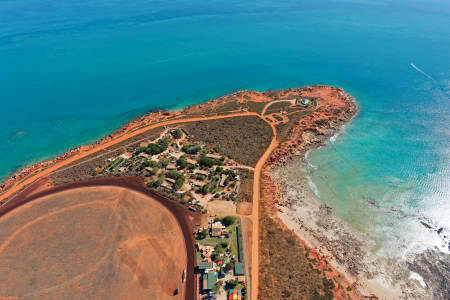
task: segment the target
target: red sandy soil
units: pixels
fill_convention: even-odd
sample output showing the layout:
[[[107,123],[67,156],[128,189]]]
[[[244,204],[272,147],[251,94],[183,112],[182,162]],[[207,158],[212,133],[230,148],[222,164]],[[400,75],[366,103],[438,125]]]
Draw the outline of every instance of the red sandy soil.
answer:
[[[314,86],[302,89],[302,96],[318,98],[317,102],[317,106],[313,113],[302,118],[290,132],[287,140],[281,143],[271,155],[267,164],[263,167],[262,172],[264,175],[261,185],[264,196],[259,200],[264,202],[268,208],[268,214],[275,221],[285,230],[289,230],[285,224],[277,216],[276,204],[284,201],[280,187],[267,175],[269,170],[276,165],[288,159],[294,154],[303,155],[309,149],[317,147],[328,137],[339,130],[341,126],[347,122],[356,112],[356,107],[350,96],[344,93],[342,89],[328,86]],[[338,271],[331,267],[326,258],[307,245],[300,236],[297,236],[299,242],[309,253],[309,257],[316,259],[317,263],[316,268],[323,270],[327,270],[326,275],[328,279],[334,279],[346,289],[349,284],[341,275]],[[336,286],[334,293],[336,299],[342,299],[339,289]],[[361,299],[353,292],[346,292],[353,299]],[[319,120],[326,120],[326,124],[319,125],[314,121]],[[284,90],[284,95],[289,94],[289,90]]]
[[[185,114],[200,112],[207,106],[220,104],[232,99],[237,99],[242,102],[248,101],[269,102],[276,98],[300,94],[305,97],[315,97],[319,98],[313,113],[304,117],[289,134],[289,139],[277,147],[276,133],[270,146],[258,163],[254,177],[253,210],[250,218],[253,222],[253,244],[251,248],[253,255],[251,266],[253,270],[258,270],[258,240],[259,224],[258,220],[259,216],[259,174],[265,170],[264,163],[268,160],[268,167],[281,162],[297,152],[306,150],[308,145],[321,142],[315,136],[320,135],[324,136],[328,134],[330,126],[336,128],[343,124],[354,111],[354,106],[342,89],[325,86],[311,86],[302,88],[263,92],[241,91],[213,100],[205,104],[189,107],[182,111],[172,112],[152,112],[130,122],[114,133],[96,143],[72,150],[61,156],[50,161],[39,163],[25,169],[8,179],[0,188],[0,200],[6,200],[15,193],[29,187],[28,195],[39,195],[38,188],[31,188],[30,184],[34,183],[39,179],[43,178],[55,170],[91,154],[153,128],[179,123],[225,118],[236,116],[260,115],[250,112],[238,112],[227,115],[215,116],[190,117],[182,119]],[[258,272],[252,272],[252,299],[256,299],[258,295]],[[0,208],[0,217],[2,208],[14,205],[15,197]],[[327,125],[319,125],[314,122],[320,119],[326,120]],[[267,120],[274,130],[274,121]],[[193,249],[192,253],[188,249],[188,255],[196,254]],[[8,205],[12,200],[13,204]]]
[[[92,186],[65,190],[37,198],[14,209],[0,218],[0,299],[173,299],[182,299],[186,297],[185,285],[182,281],[182,273],[187,267],[186,243],[177,218],[160,202],[133,190],[116,186]],[[179,289],[179,295],[173,296],[175,289]]]

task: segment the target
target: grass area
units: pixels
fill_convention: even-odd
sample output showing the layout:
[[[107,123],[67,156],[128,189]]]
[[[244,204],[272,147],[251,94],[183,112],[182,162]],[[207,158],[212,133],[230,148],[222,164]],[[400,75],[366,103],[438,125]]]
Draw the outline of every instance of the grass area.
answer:
[[[258,160],[270,143],[272,136],[272,131],[269,125],[258,117],[254,116],[236,117],[224,119],[212,120],[189,123],[183,125],[186,131],[196,140],[204,143],[214,149],[218,152],[228,156],[238,162],[245,165],[251,166],[255,166]]]
[[[239,222],[237,219],[236,222],[232,225],[230,225],[227,229],[230,231],[231,235],[230,234],[231,242],[231,253],[234,257],[238,257],[238,253],[237,236],[236,228],[239,224]]]
[[[228,239],[216,238],[205,238],[205,239],[198,241],[203,245],[207,245],[214,246],[221,242],[225,240],[227,240]]]

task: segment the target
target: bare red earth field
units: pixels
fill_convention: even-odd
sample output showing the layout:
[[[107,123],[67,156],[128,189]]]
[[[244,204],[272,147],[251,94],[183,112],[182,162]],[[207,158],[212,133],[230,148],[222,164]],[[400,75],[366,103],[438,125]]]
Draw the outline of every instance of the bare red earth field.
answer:
[[[115,186],[92,186],[66,190],[38,198],[14,209],[0,218],[0,299],[182,299],[186,297],[185,285],[182,281],[183,270],[187,268],[186,242],[179,224],[174,216],[164,205],[150,197],[127,188]],[[178,296],[173,294],[178,288]]]

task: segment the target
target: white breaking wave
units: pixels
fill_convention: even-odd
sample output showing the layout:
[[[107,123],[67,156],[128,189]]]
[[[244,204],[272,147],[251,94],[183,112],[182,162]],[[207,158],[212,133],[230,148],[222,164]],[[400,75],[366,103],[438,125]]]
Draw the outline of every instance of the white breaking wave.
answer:
[[[308,150],[305,155],[305,159],[309,167],[315,170],[317,169],[317,166],[312,164],[308,158],[309,156],[309,154],[311,150]]]
[[[426,73],[415,65],[414,63],[410,63],[411,67],[415,69],[417,71],[430,79],[434,81],[436,81],[435,79],[428,74]]]
[[[339,133],[334,134],[330,139],[330,142],[334,143],[339,135]]]
[[[317,187],[312,180],[311,176],[308,176],[308,185],[309,185],[311,189],[318,198],[320,198],[320,195]]]

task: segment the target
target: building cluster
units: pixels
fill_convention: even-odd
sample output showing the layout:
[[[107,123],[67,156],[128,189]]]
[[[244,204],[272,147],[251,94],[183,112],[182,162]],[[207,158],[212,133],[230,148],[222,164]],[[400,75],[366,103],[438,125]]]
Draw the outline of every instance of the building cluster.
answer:
[[[233,220],[229,217],[226,217],[221,220],[211,220],[207,229],[199,229],[199,233],[207,231],[207,234],[197,242],[197,249],[200,254],[197,270],[199,291],[199,299],[233,299],[238,300],[245,299],[246,291],[246,280],[244,274],[244,265],[242,259],[242,251],[240,225],[225,222],[226,218]]]
[[[234,161],[199,143],[193,142],[188,134],[181,129],[166,128],[159,138],[155,140],[142,142],[138,148],[131,152],[126,152],[116,157],[106,160],[101,172],[116,175],[145,175],[145,181],[150,187],[173,195],[189,204],[191,209],[197,209],[205,206],[208,201],[215,199],[235,201],[240,187],[240,176],[236,170],[238,165]]]

